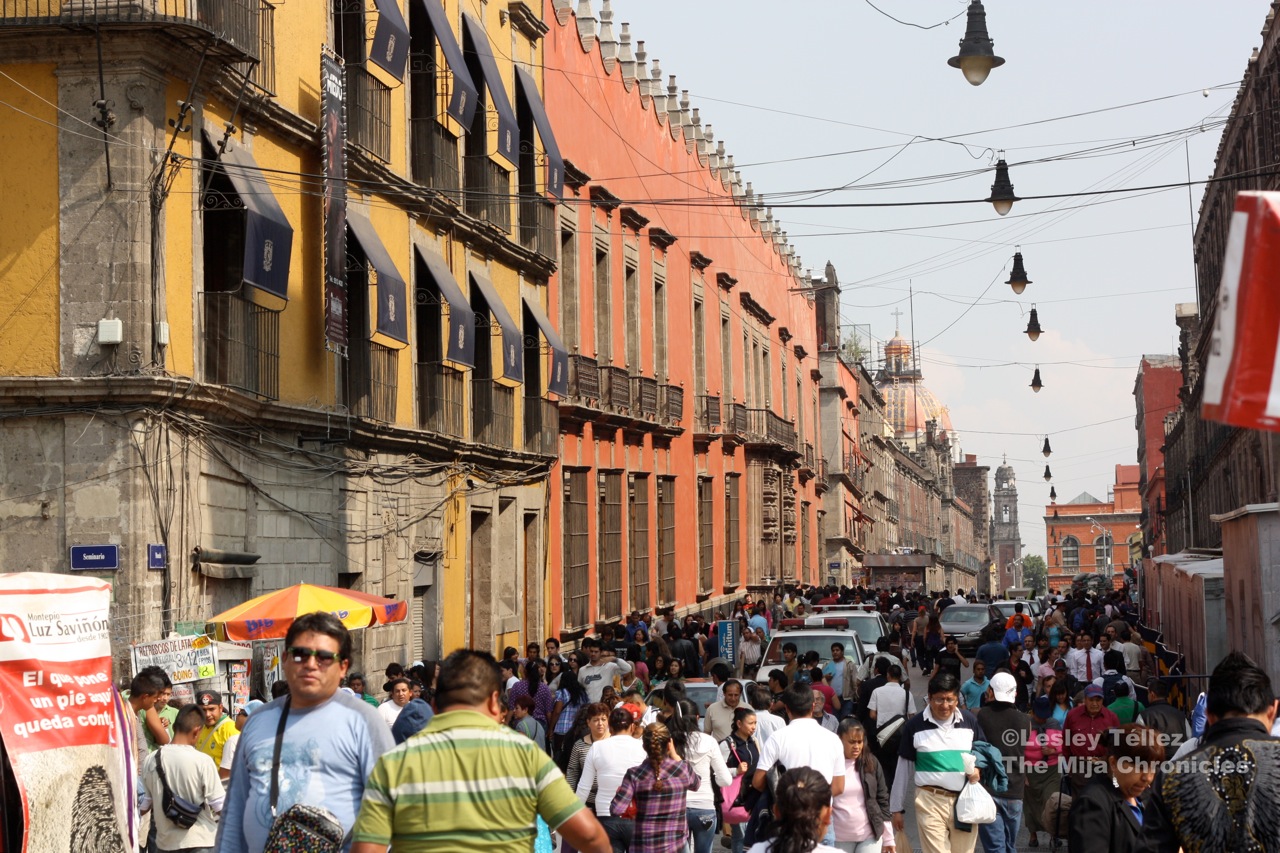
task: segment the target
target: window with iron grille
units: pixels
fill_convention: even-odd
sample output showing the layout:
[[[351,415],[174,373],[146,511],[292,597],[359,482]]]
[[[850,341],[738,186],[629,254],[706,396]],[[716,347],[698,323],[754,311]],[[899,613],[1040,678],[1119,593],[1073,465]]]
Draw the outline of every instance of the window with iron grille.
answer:
[[[666,286],[665,275],[655,261],[654,268],[654,320],[653,324],[654,346],[654,375],[661,382],[665,382],[668,376],[668,352]]]
[[[637,267],[628,261],[624,268],[624,289],[626,332],[626,349],[628,366],[631,374],[641,374],[640,335],[640,305]]]
[[[675,477],[658,477],[658,605],[675,604],[676,588],[676,562],[675,539],[676,526]]]
[[[622,473],[614,471],[600,474],[599,522],[598,526],[599,564],[599,618],[607,620],[622,617]]]
[[[701,592],[708,593],[712,589],[714,570],[714,520],[713,481],[710,477],[700,476],[698,481],[700,545],[699,549],[700,581],[699,587]]]
[[[631,608],[643,611],[650,607],[650,588],[649,577],[650,567],[649,476],[636,474],[633,479],[631,493],[629,536],[629,575],[631,583]]]
[[[607,243],[597,242],[595,250],[594,281],[594,295],[596,326],[596,357],[601,366],[609,366],[612,362],[612,327],[613,319],[611,299],[610,256]]]
[[[398,382],[398,351],[369,341],[368,330],[371,325],[370,312],[375,308],[369,301],[371,267],[357,240],[349,232],[347,242],[347,306],[348,352],[342,368],[346,406],[353,414],[387,423],[395,422]]]
[[[573,353],[577,350],[579,338],[579,298],[576,233],[573,227],[563,222],[560,234],[560,256],[558,268],[560,291],[561,335],[568,352]]]
[[[250,0],[250,19],[256,26],[256,33],[252,32],[248,33],[256,43],[254,54],[257,61],[236,64],[237,69],[248,78],[255,87],[270,95],[274,95],[276,82],[274,47],[274,18],[275,4],[262,0],[259,4]],[[256,5],[256,16],[251,9]]]
[[[422,3],[410,3],[409,96],[408,101],[412,176],[417,183],[443,192],[455,201],[459,200],[460,181],[459,148],[457,138],[443,125],[450,94],[451,78],[443,62],[438,60],[437,39],[428,14]]]
[[[694,388],[694,396],[701,396],[706,394],[706,360],[704,303],[696,298],[693,302],[692,316]]]
[[[1080,544],[1079,540],[1072,536],[1068,536],[1062,540],[1062,565],[1064,569],[1075,569],[1079,568],[1079,554]]]
[[[741,525],[740,508],[740,474],[728,474],[726,478],[725,516],[726,586],[737,587],[740,582],[740,529]]]
[[[734,398],[734,389],[732,347],[731,323],[729,314],[725,313],[721,315],[720,336],[720,352],[722,372],[720,397],[726,402],[732,402]]]
[[[583,470],[571,470],[564,473],[564,513],[563,597],[565,628],[585,628],[590,620],[589,605],[590,580],[589,539],[588,471]]]

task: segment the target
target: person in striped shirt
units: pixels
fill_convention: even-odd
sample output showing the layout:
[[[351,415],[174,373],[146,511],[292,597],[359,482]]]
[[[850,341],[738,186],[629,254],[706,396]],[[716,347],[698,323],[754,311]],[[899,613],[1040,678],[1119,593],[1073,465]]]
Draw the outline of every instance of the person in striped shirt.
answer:
[[[912,791],[918,833],[923,853],[972,853],[978,838],[976,826],[966,832],[956,828],[953,818],[956,800],[966,781],[979,782],[979,772],[964,758],[970,754],[975,741],[986,740],[981,727],[974,713],[959,707],[960,683],[954,675],[943,672],[929,681],[927,707],[903,726],[896,773],[890,799],[890,809],[895,832],[903,832],[905,803],[907,791]]]
[[[533,848],[539,816],[581,853],[610,853],[610,844],[603,827],[576,796],[550,757],[528,738],[502,725],[501,674],[491,654],[459,649],[442,663],[437,680],[437,713],[425,729],[379,759],[364,788],[364,798],[353,831],[351,853],[385,853],[391,844],[397,853],[423,853],[436,850],[482,850],[488,853],[526,853]]]

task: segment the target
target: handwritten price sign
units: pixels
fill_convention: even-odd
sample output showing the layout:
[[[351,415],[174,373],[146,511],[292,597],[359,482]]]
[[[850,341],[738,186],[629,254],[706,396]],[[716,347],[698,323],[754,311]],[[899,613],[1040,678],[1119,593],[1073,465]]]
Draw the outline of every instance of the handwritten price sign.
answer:
[[[216,646],[208,635],[197,635],[134,645],[132,651],[135,674],[143,668],[153,665],[161,667],[175,684],[192,682],[217,676],[217,659]]]

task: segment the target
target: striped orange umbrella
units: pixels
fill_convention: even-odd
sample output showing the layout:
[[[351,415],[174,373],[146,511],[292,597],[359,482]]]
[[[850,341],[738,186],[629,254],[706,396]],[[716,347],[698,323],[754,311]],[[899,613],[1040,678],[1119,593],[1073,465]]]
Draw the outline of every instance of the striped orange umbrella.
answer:
[[[293,586],[264,594],[220,614],[207,621],[215,626],[219,639],[239,641],[284,638],[296,617],[315,612],[331,613],[340,619],[347,628],[354,629],[405,621],[408,603],[353,590],[300,583]]]

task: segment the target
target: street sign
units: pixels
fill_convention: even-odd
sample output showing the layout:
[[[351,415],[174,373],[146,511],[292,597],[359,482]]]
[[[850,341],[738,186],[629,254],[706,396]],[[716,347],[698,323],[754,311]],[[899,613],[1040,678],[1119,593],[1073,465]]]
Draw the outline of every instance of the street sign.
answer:
[[[833,561],[828,563],[829,569],[837,569],[841,568],[841,562],[837,561]]]
[[[148,544],[148,568],[152,570],[164,570],[167,559],[167,547],[162,544]]]
[[[83,545],[70,547],[70,569],[76,571],[94,570],[105,571],[114,571],[119,569],[119,545]]]

